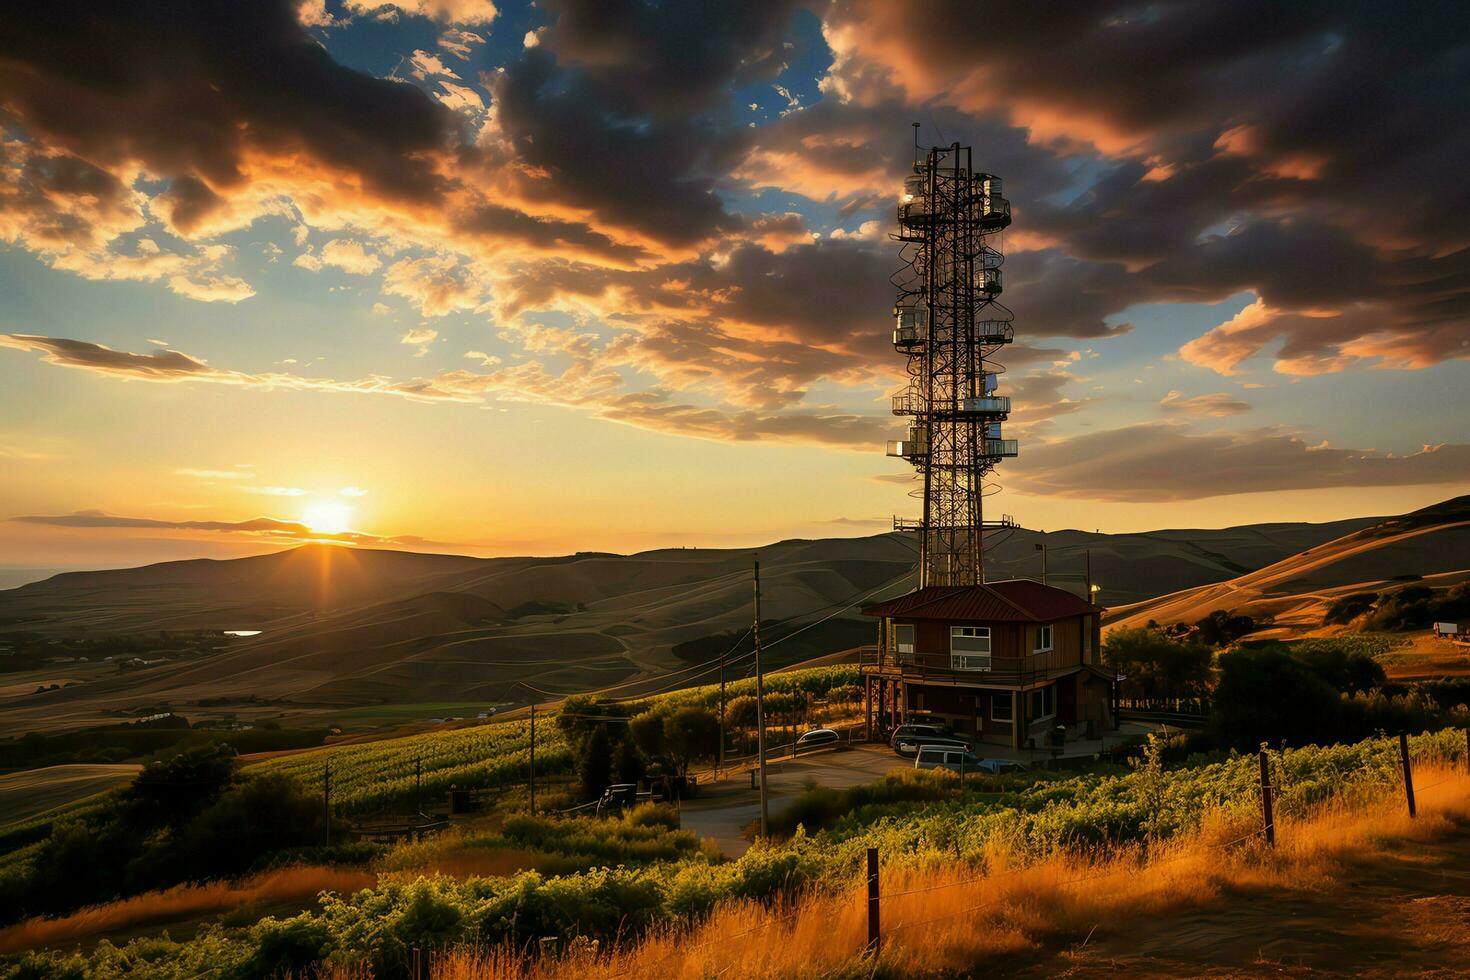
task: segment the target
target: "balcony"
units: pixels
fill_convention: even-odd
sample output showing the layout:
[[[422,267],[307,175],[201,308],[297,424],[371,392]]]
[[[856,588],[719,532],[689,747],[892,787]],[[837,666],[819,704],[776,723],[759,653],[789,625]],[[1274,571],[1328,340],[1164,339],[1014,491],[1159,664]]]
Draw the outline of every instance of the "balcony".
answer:
[[[1010,458],[1018,456],[1018,440],[1012,439],[985,439],[984,444],[983,454],[990,457]]]
[[[974,654],[955,655],[922,651],[898,653],[888,648],[868,646],[859,649],[859,665],[864,672],[896,674],[911,682],[981,686],[1002,685],[1026,685],[1071,673],[1081,667],[1082,663],[1078,654],[1063,654],[1053,650],[1022,656],[989,656]]]
[[[993,416],[1004,416],[1009,414],[1011,410],[1011,400],[1009,396],[991,396],[967,398],[963,403],[963,411],[967,414]]]
[[[1008,226],[1011,222],[1011,208],[1009,200],[994,194],[986,196],[980,218],[982,227],[987,230],[999,230]]]
[[[886,455],[892,457],[899,457],[910,460],[926,457],[929,453],[929,448],[927,438],[920,440],[891,440],[886,443]]]
[[[928,309],[920,305],[902,305],[895,308],[895,327],[893,335],[894,347],[903,352],[911,352],[922,347],[928,336]]]
[[[909,391],[892,397],[892,414],[899,416],[915,416],[924,410],[924,400],[917,392]]]
[[[997,320],[978,321],[975,326],[976,342],[983,345],[1000,345],[1012,343],[1014,335],[1013,327],[1010,322]]]

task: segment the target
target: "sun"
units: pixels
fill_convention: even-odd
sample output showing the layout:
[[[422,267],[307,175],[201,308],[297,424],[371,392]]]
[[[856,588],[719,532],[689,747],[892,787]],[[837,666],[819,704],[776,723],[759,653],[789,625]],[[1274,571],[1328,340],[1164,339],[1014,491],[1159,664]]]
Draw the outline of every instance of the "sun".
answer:
[[[302,518],[305,524],[314,531],[326,534],[338,534],[348,530],[351,518],[351,508],[343,504],[331,501],[319,501],[308,505],[303,511]]]

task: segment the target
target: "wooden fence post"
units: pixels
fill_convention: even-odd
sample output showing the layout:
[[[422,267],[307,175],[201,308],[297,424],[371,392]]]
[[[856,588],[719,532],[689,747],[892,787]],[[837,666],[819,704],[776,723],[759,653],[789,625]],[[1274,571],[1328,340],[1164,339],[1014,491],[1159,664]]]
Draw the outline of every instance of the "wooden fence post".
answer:
[[[868,940],[866,952],[875,956],[879,952],[881,943],[880,928],[880,900],[878,852],[877,848],[867,848],[868,899]]]
[[[1273,790],[1266,744],[1262,742],[1259,752],[1260,780],[1263,825],[1265,837],[1268,846],[1274,847],[1275,841],[1275,836],[1273,810]]]
[[[1408,811],[1411,818],[1416,817],[1416,806],[1414,792],[1407,734],[1400,732],[1399,742]]]

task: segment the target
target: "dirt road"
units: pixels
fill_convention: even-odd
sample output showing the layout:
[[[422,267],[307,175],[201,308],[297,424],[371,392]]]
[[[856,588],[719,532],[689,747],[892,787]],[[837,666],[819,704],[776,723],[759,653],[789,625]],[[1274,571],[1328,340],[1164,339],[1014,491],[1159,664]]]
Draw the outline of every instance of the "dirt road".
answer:
[[[841,789],[877,780],[894,768],[913,768],[913,761],[899,757],[884,745],[861,744],[836,750],[824,750],[806,756],[779,760],[768,765],[768,812],[775,816],[810,783]],[[727,857],[738,857],[749,848],[750,842],[741,836],[742,829],[759,816],[759,793],[751,789],[748,777],[734,778],[701,789],[701,795],[681,806],[681,826],[703,837],[712,837]]]

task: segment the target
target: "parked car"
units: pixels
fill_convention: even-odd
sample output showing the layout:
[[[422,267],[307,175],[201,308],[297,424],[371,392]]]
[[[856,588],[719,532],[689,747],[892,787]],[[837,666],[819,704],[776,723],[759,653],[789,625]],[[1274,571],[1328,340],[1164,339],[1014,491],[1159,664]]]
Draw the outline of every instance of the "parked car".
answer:
[[[948,726],[941,723],[908,723],[900,725],[895,729],[890,737],[890,747],[896,747],[899,739],[908,736],[921,735],[954,738],[958,738],[957,734]]]
[[[1001,759],[983,759],[979,761],[979,770],[992,775],[1000,775],[1026,772],[1028,767],[1023,763],[1018,761]]]
[[[622,809],[634,806],[639,800],[639,796],[637,784],[626,783],[609,785],[596,805],[596,814],[600,816],[621,811]]]
[[[902,756],[914,756],[922,747],[935,746],[963,751],[970,751],[972,747],[969,741],[955,736],[951,736],[917,733],[901,736],[896,739],[893,747],[896,753]]]
[[[972,752],[967,749],[958,749],[946,746],[929,744],[921,746],[915,756],[915,769],[933,769],[944,768],[960,774],[981,772],[981,760]]]
[[[840,736],[836,731],[829,729],[815,729],[802,734],[795,743],[795,752],[799,754],[803,751],[834,745],[840,741]]]

